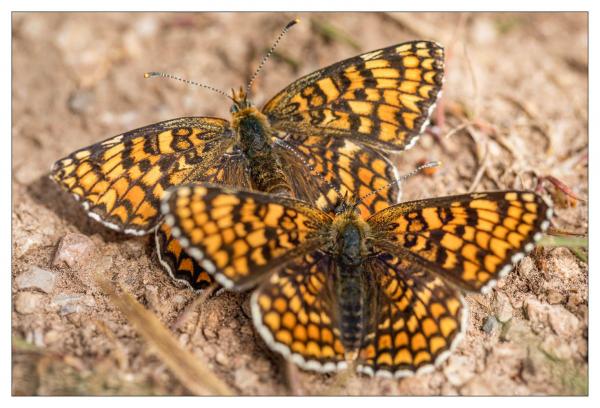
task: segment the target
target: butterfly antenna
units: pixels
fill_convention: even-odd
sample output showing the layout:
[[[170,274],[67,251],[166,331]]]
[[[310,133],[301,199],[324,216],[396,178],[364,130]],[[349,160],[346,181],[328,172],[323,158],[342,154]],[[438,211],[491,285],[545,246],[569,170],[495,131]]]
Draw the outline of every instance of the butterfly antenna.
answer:
[[[401,176],[393,181],[384,186],[372,191],[364,196],[359,198],[359,200],[353,205],[356,207],[363,201],[367,198],[395,184],[398,184],[407,179],[418,173],[424,169],[434,167],[440,166],[442,162],[438,161],[434,161],[423,164],[410,172],[406,174]]]
[[[274,51],[280,41],[290,28],[300,22],[300,20],[296,18],[288,23],[286,25],[281,32],[270,49],[265,55],[260,63],[258,67],[250,79],[246,89],[246,93],[247,95],[252,85],[258,74],[262,69],[264,65]]]
[[[333,189],[341,200],[344,200],[344,198],[340,191],[329,181],[327,181],[321,172],[319,172],[311,165],[306,160],[296,149],[283,140],[279,139],[276,139],[276,143],[283,147],[290,152],[308,168],[313,175],[318,177],[323,183]]]
[[[159,72],[144,72],[144,78],[153,78],[158,77],[172,79],[180,81],[190,85],[193,85],[205,88],[220,94],[232,100],[233,101],[232,96],[219,89],[203,84],[193,81],[177,77],[173,75],[167,73]]]

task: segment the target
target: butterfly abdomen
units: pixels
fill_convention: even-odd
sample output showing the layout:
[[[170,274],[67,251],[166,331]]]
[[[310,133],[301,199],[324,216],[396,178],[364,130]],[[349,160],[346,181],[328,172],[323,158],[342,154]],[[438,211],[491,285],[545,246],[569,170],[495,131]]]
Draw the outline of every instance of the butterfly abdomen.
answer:
[[[337,293],[339,304],[339,326],[341,337],[341,341],[347,351],[356,351],[360,346],[363,329],[364,313],[365,309],[363,287],[361,280],[360,267],[345,265],[340,265],[337,282]]]
[[[337,297],[339,304],[339,323],[342,343],[348,352],[353,352],[360,348],[365,326],[370,308],[368,306],[369,298],[368,294],[369,288],[362,265],[364,257],[364,237],[359,225],[350,222],[341,228],[337,237],[337,251],[338,273],[335,280]]]
[[[265,117],[259,111],[254,108],[248,108],[241,111],[235,115],[233,123],[237,131],[241,150],[248,160],[250,177],[253,184],[253,189],[274,194],[289,194],[291,188],[288,182],[282,167],[282,163],[272,149],[272,131]]]

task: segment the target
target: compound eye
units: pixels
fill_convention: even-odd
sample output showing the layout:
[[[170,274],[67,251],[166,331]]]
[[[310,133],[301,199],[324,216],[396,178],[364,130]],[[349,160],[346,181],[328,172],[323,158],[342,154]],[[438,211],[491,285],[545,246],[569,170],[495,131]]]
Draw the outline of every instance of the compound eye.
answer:
[[[239,107],[235,104],[231,106],[230,111],[231,113],[235,113],[239,111]]]

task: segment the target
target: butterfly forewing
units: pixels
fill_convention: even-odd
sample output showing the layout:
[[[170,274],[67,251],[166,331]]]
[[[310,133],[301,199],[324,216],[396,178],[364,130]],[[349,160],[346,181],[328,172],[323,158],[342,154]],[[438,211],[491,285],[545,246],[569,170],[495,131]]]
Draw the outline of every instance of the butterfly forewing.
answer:
[[[355,141],[382,149],[395,151],[404,150],[412,146],[424,129],[439,95],[443,83],[444,55],[443,48],[435,42],[414,41],[374,51],[336,63],[299,79],[280,92],[264,106],[263,110],[276,130],[293,133],[301,132],[310,135],[324,135],[348,137]]]
[[[210,185],[195,184],[179,187],[165,197],[161,208],[165,214],[165,220],[182,246],[208,273],[212,274],[219,283],[228,288],[241,289],[253,284],[264,274],[296,257],[324,244],[327,238],[321,234],[331,222],[331,216],[301,201],[278,196],[239,190],[232,190]]]
[[[507,191],[503,192],[479,193],[423,200],[399,204],[388,208],[367,219],[374,233],[373,245],[400,256],[407,256],[463,288],[472,291],[487,290],[500,278],[506,275],[512,268],[534,245],[548,226],[551,210],[542,198],[531,192]]]
[[[138,235],[144,235],[157,226],[160,216],[159,203],[163,193],[172,186],[195,180],[201,180],[205,177],[233,143],[232,132],[227,121],[213,118],[195,118],[189,117],[162,122],[125,133],[77,151],[55,163],[51,171],[51,178],[80,201],[91,217],[118,231]]]

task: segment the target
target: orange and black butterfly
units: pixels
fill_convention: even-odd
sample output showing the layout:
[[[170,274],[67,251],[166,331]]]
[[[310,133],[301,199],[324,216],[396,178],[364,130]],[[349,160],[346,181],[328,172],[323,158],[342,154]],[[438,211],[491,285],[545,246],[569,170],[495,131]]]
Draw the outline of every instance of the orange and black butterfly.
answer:
[[[380,189],[397,176],[395,168],[384,153],[402,151],[412,146],[425,128],[442,86],[444,59],[443,47],[433,42],[415,41],[377,50],[342,61],[303,77],[289,85],[258,110],[247,97],[248,88],[227,96],[232,100],[232,120],[203,117],[186,117],[158,123],[128,132],[77,151],[56,162],[51,171],[51,178],[78,200],[92,218],[117,231],[135,235],[143,235],[154,231],[161,263],[173,277],[184,280],[197,290],[211,283],[209,275],[182,250],[178,242],[172,238],[168,227],[160,222],[159,200],[170,187],[192,182],[209,182],[298,197],[314,203],[322,210],[335,207],[340,196],[357,197],[374,190],[379,191],[360,204],[359,209],[366,214],[381,210],[398,199],[397,185]],[[151,72],[148,76],[170,76]],[[288,24],[282,34],[293,25],[295,21]]]
[[[366,217],[361,216],[356,202],[342,204],[333,215],[303,201],[273,195],[202,184],[174,188],[166,194],[162,204],[165,220],[188,253],[224,287],[240,291],[259,284],[251,299],[253,320],[258,331],[269,346],[303,368],[323,372],[339,371],[352,362],[361,373],[396,378],[427,371],[447,358],[466,330],[468,314],[460,289],[486,292],[532,249],[548,226],[552,211],[540,197],[531,192],[509,191],[470,194],[420,200],[393,205]]]

